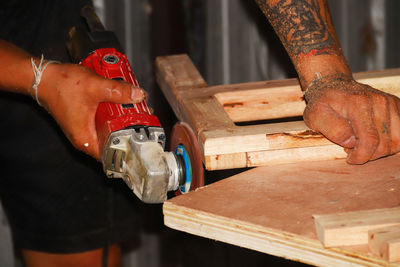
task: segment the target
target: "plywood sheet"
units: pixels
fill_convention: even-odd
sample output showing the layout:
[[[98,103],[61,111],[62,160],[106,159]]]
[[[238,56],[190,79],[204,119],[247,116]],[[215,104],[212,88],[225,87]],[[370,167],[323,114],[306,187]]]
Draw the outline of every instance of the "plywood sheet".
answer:
[[[360,166],[349,165],[343,160],[336,160],[320,162],[308,162],[288,164],[271,167],[258,167],[168,201],[164,205],[165,224],[172,228],[278,256],[313,264],[328,266],[378,266],[389,264],[369,251],[368,245],[333,248],[324,248],[317,237],[312,214],[325,214],[372,209],[391,208],[400,206],[400,155],[395,155]],[[400,264],[391,263],[395,266],[400,266]]]

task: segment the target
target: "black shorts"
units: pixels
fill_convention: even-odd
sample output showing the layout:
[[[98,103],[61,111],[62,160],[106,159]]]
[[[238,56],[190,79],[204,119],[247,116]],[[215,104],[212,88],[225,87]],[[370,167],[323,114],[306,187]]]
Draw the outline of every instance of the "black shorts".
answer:
[[[52,117],[29,97],[4,92],[0,94],[0,160],[1,164],[0,197],[10,221],[15,244],[18,248],[57,253],[70,253],[91,250],[134,237],[137,233],[138,221],[137,209],[140,202],[122,180],[113,180],[106,178],[100,163],[73,148]],[[5,39],[27,50],[37,56],[43,53],[47,59],[67,61],[68,57],[65,47],[68,29],[80,21],[79,9],[87,1],[79,0],[55,0],[49,1],[11,0],[0,3],[0,38]]]
[[[53,130],[46,127],[47,114],[42,114],[43,118],[38,120],[36,116],[42,112],[35,111],[30,105],[24,105],[27,110],[31,109],[32,113],[25,119],[30,121],[24,124],[21,117],[16,119],[23,125],[13,129],[0,118],[2,131],[0,135],[2,151],[0,157],[2,164],[2,173],[0,181],[0,197],[8,216],[12,230],[15,244],[18,248],[57,253],[70,253],[90,250],[102,247],[108,244],[118,243],[127,239],[134,238],[138,230],[138,210],[139,202],[122,180],[113,180],[106,178],[99,163],[72,148],[55,124]],[[6,116],[10,119],[15,119],[16,112],[6,114],[2,113],[1,117]]]

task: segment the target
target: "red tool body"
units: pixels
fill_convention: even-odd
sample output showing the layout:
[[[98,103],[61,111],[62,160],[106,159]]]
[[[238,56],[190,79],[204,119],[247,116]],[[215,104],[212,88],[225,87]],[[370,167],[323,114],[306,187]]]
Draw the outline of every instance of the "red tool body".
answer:
[[[162,127],[157,117],[152,115],[145,100],[136,104],[127,104],[101,103],[98,108],[96,114],[96,128],[99,141],[99,151],[103,151],[105,143],[112,132],[128,128],[133,126],[156,127]],[[94,51],[86,58],[80,64],[93,70],[98,74],[106,78],[111,79],[122,80],[135,86],[139,86],[125,55],[114,48],[101,48]]]

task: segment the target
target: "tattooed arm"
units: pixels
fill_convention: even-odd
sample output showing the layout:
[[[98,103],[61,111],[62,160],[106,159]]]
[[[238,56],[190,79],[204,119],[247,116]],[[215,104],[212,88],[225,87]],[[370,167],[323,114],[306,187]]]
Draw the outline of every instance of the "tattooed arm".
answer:
[[[400,99],[392,95],[381,92],[367,85],[357,83],[354,79],[343,54],[332,23],[326,0],[255,0],[258,4],[272,25],[288,53],[297,71],[301,85],[304,91],[307,104],[304,114],[304,120],[309,127],[324,134],[330,140],[344,147],[348,154],[347,161],[353,164],[359,164],[395,153],[400,152]]]

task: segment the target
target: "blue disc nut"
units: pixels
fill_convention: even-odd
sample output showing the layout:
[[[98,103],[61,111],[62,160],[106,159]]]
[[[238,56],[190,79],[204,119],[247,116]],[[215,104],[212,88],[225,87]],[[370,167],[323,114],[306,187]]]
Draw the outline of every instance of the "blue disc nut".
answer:
[[[179,186],[180,191],[184,194],[185,193],[189,192],[191,187],[192,181],[192,172],[190,158],[188,153],[184,145],[179,144],[176,148],[175,153],[177,155],[178,155],[182,156],[184,163],[185,171],[185,182],[184,184]]]

